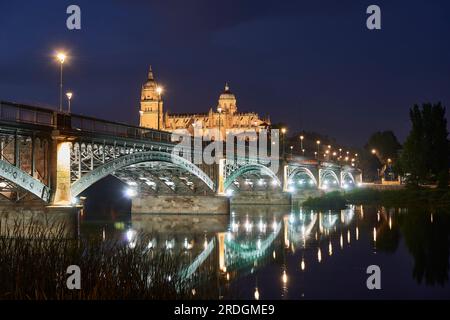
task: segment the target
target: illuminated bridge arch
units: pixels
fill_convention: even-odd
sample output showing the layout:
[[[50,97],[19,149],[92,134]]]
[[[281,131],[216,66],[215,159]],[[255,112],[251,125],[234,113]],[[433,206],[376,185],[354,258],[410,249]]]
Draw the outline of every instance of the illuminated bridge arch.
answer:
[[[335,182],[333,186],[340,187],[340,180],[337,174],[331,169],[321,169],[319,172],[319,188],[320,188],[324,187],[326,179],[331,177]]]
[[[342,171],[341,174],[341,182],[342,186],[344,185],[345,181],[350,180],[352,184],[355,184],[356,182],[355,178],[351,172],[347,171]]]
[[[281,183],[279,179],[273,171],[269,168],[263,165],[254,163],[252,164],[246,164],[240,167],[234,171],[228,176],[226,178],[224,182],[224,189],[227,190],[234,181],[239,177],[247,173],[252,172],[260,172],[263,174],[267,175],[277,182],[278,185],[281,186]]]
[[[314,184],[317,188],[318,185],[316,177],[314,175],[310,169],[306,167],[295,167],[289,174],[288,181],[293,179],[296,175],[303,174],[307,175],[314,183]]]
[[[3,160],[0,160],[0,177],[9,182],[33,194],[39,198],[46,202],[50,202],[50,188],[37,179],[33,177],[19,168]],[[7,184],[4,181],[3,184]]]
[[[171,153],[158,151],[148,151],[144,152],[137,152],[120,157],[106,163],[89,172],[73,183],[71,187],[72,195],[74,198],[96,182],[113,173],[117,170],[136,164],[147,162],[163,162],[170,163],[182,168],[203,181],[210,190],[215,191],[215,187],[214,183],[208,175],[193,163],[180,156]]]

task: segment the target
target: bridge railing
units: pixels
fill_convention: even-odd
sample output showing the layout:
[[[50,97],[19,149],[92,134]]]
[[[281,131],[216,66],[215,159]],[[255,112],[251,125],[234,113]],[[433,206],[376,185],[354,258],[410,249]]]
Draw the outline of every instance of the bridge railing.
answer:
[[[126,138],[141,139],[147,139],[165,142],[171,142],[171,133],[134,126],[98,119],[84,116],[74,115],[70,115],[70,128],[74,130],[79,130],[87,132],[100,133]]]
[[[4,121],[17,122],[40,125],[49,126],[55,126],[54,112],[52,110],[24,105],[0,101],[0,120]]]

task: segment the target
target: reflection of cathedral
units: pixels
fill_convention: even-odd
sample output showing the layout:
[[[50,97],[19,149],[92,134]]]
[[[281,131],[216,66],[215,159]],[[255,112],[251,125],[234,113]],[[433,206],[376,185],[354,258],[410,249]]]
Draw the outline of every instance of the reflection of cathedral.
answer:
[[[236,97],[230,90],[228,84],[225,85],[224,92],[220,95],[216,111],[210,109],[208,113],[194,114],[181,114],[169,115],[168,112],[163,113],[163,102],[161,96],[162,91],[157,85],[150,67],[147,80],[142,88],[141,97],[140,126],[172,132],[182,133],[187,131],[192,134],[194,129],[199,134],[210,139],[216,139],[220,130],[220,137],[225,137],[229,134],[236,135],[253,132],[257,132],[261,129],[267,128],[270,124],[270,119],[260,119],[258,114],[252,112],[248,113],[238,113],[237,108]]]

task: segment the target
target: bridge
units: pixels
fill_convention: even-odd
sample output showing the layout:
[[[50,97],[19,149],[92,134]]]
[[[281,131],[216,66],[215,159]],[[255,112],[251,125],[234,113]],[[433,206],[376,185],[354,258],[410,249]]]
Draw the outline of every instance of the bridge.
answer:
[[[332,189],[351,187],[361,182],[361,172],[353,167],[302,157],[297,158],[289,157],[251,156],[249,152],[242,156],[224,157],[215,163],[195,163],[190,159],[195,158],[196,148],[180,147],[179,141],[171,133],[104,120],[92,117],[66,113],[39,107],[8,102],[0,102],[0,194],[14,202],[25,201],[30,198],[39,199],[46,204],[56,206],[70,206],[75,198],[92,185],[111,174],[126,183],[129,187],[139,191],[140,196],[167,194],[172,195],[230,195],[241,190],[260,190],[299,193],[303,188]],[[280,170],[273,172],[269,161],[278,161]],[[201,153],[208,147],[202,142]]]

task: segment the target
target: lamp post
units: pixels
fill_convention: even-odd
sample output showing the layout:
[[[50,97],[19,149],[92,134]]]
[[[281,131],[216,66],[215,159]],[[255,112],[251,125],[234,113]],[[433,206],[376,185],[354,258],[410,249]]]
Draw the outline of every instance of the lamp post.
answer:
[[[160,86],[159,85],[156,89],[156,91],[158,95],[158,122],[157,127],[159,131],[160,129],[160,115],[161,95],[163,91],[163,88]]]
[[[302,135],[300,136],[301,146],[302,151],[303,149],[303,142],[304,136]]]
[[[60,63],[60,100],[59,111],[62,111],[62,107],[63,85],[63,65],[67,57],[67,55],[66,54],[62,52],[58,52],[56,55],[56,57]]]
[[[282,155],[284,159],[285,151],[285,140],[284,142],[285,138],[286,128],[282,128],[281,130],[282,134]]]
[[[217,110],[219,114],[219,142],[221,139],[221,116],[222,108],[220,107],[218,107]]]
[[[72,92],[68,92],[67,91],[66,96],[68,100],[68,113],[71,113],[71,99],[73,95],[73,93]]]
[[[319,159],[320,147],[320,145],[321,141],[319,140],[316,141],[317,147],[317,159]]]

